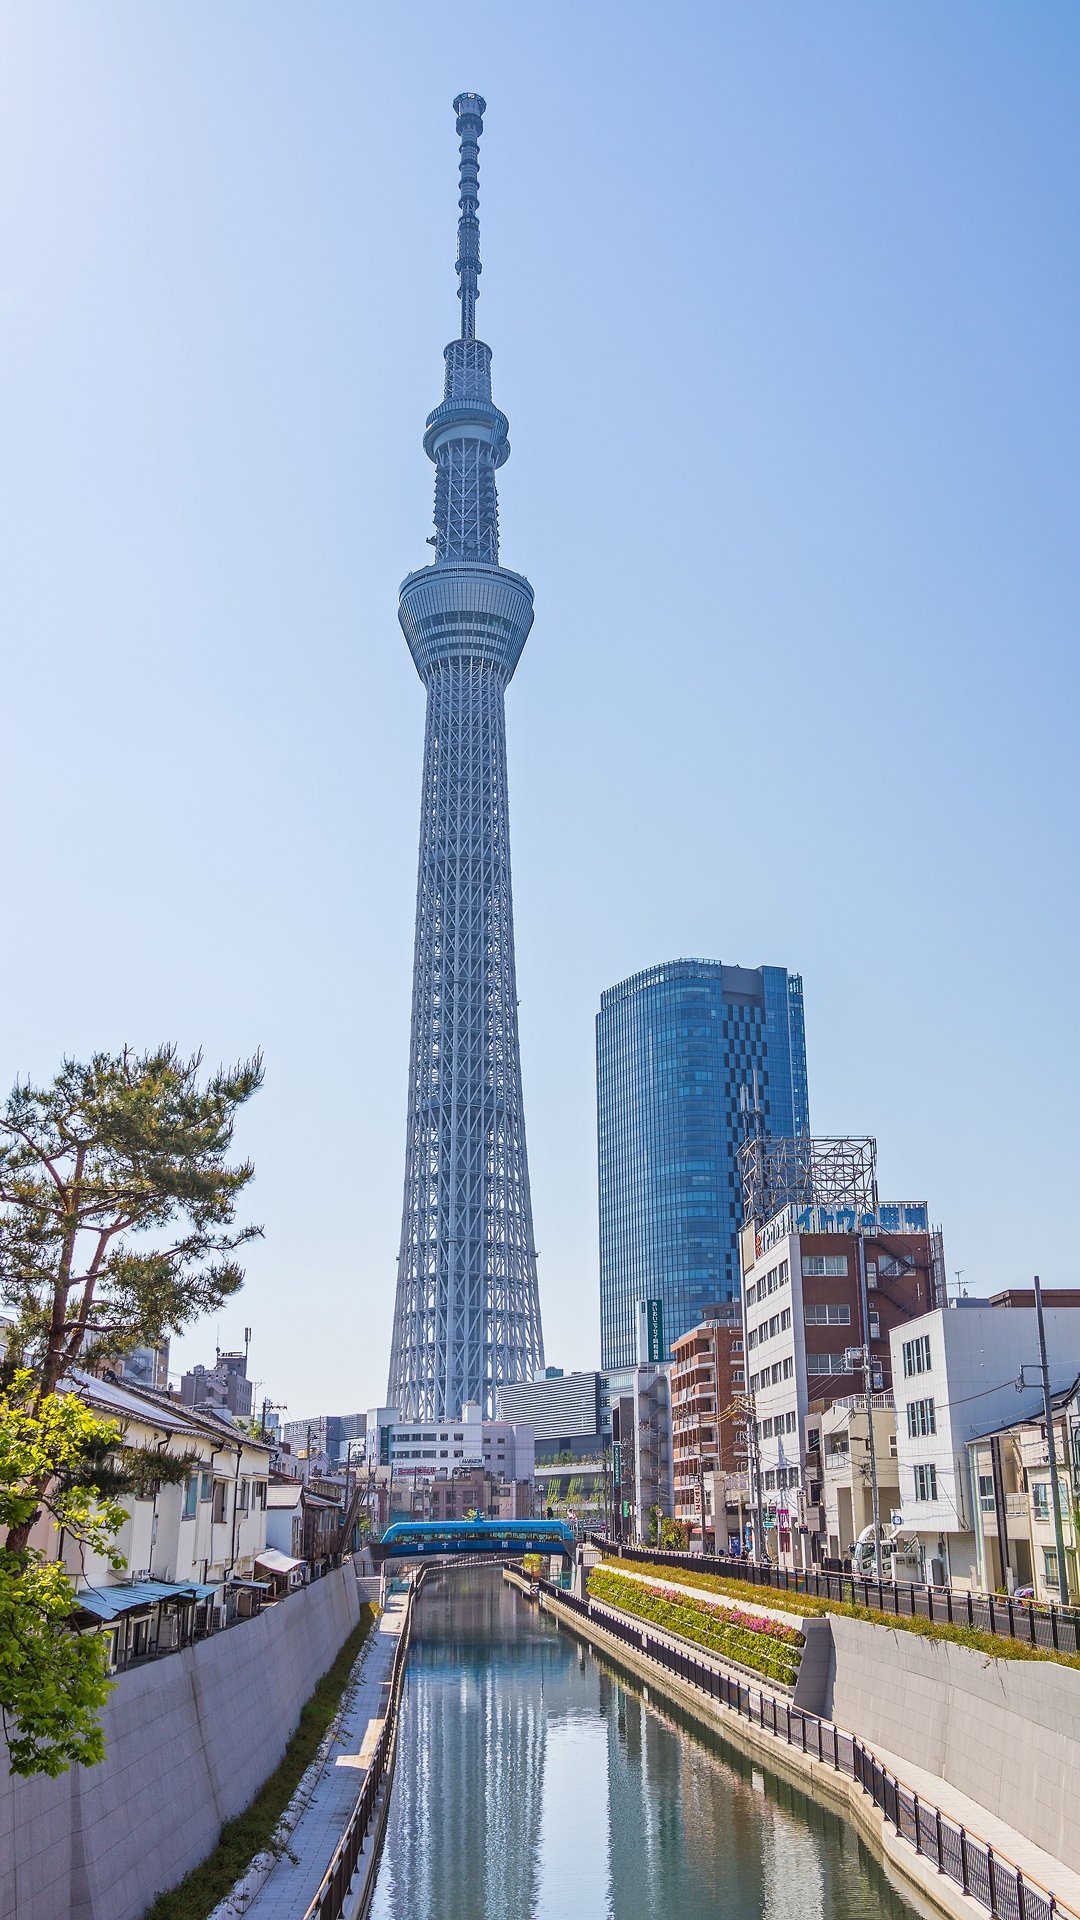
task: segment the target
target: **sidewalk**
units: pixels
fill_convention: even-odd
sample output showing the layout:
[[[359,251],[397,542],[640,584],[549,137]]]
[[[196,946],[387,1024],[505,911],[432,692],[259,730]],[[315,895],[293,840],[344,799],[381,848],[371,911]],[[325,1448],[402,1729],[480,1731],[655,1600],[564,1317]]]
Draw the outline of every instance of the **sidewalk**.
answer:
[[[905,1757],[892,1753],[875,1742],[871,1749],[876,1758],[907,1787],[917,1793],[921,1801],[937,1807],[941,1812],[967,1829],[970,1834],[990,1844],[994,1852],[1022,1869],[1025,1875],[1053,1894],[1080,1916],[1080,1874],[1049,1854],[973,1800],[956,1789],[946,1779],[916,1766]]]
[[[749,1587],[746,1599],[684,1584],[676,1580],[647,1571],[631,1571],[625,1566],[609,1569],[620,1578],[636,1580],[647,1586],[659,1587],[684,1594],[708,1605],[734,1610],[774,1620],[803,1632],[806,1616],[785,1612],[775,1607],[761,1604],[757,1598],[757,1590]]]
[[[239,1888],[219,1911],[222,1917],[232,1912],[259,1920],[302,1920],[320,1886],[361,1789],[368,1760],[377,1739],[385,1712],[393,1654],[404,1619],[407,1595],[403,1592],[388,1595],[386,1607],[368,1640],[342,1706],[328,1753],[307,1772],[287,1817],[293,1821],[281,1852],[259,1887],[246,1902]]]

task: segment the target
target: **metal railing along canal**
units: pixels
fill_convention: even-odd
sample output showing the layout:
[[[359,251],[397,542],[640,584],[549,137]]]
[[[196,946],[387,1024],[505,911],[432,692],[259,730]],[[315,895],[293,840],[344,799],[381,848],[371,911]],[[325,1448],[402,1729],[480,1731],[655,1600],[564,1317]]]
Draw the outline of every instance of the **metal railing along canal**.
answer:
[[[318,1891],[306,1912],[303,1920],[340,1920],[377,1806],[380,1789],[392,1774],[397,1734],[398,1712],[411,1625],[412,1607],[427,1568],[421,1568],[411,1587],[404,1619],[393,1657],[389,1681],[386,1713],[355,1805]]]
[[[999,1637],[1019,1640],[1049,1650],[1080,1654],[1080,1610],[1042,1602],[1016,1600],[1012,1596],[974,1593],[915,1583],[900,1583],[850,1574],[815,1570],[806,1572],[772,1566],[761,1566],[745,1559],[640,1548],[594,1535],[596,1545],[627,1560],[711,1574],[781,1593],[789,1592],[843,1604],[852,1604],[903,1618],[922,1618],[937,1624],[968,1627]]]
[[[761,1690],[655,1635],[644,1623],[634,1623],[605,1604],[581,1600],[546,1581],[532,1579],[539,1593],[587,1620],[761,1730],[774,1735],[811,1758],[855,1780],[902,1838],[997,1920],[1080,1920],[1073,1910],[993,1848],[991,1844],[938,1809],[888,1771],[862,1741],[825,1720]]]

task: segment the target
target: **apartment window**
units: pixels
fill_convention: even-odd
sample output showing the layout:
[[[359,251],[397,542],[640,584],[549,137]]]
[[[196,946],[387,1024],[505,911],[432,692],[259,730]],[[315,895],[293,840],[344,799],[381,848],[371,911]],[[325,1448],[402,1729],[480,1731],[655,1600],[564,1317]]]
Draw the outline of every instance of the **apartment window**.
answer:
[[[261,1480],[254,1483],[254,1503],[257,1508],[265,1509],[267,1502],[267,1482]]]
[[[868,1262],[866,1268],[867,1287],[871,1290],[877,1289],[878,1283],[878,1271],[877,1264]]]
[[[215,1479],[213,1484],[212,1503],[212,1519],[214,1523],[219,1524],[224,1523],[227,1517],[228,1503],[228,1482],[223,1479]]]
[[[182,1517],[186,1519],[195,1517],[199,1484],[197,1476],[192,1476],[185,1482],[183,1510]]]
[[[757,1291],[756,1286],[752,1285],[745,1290],[745,1305],[748,1307],[755,1303],[757,1296]]]
[[[992,1475],[980,1474],[978,1478],[980,1512],[990,1514],[995,1511],[995,1504],[993,1480]]]
[[[880,1321],[879,1314],[875,1311],[871,1310],[868,1315],[869,1327],[869,1335],[871,1339],[876,1339],[880,1337]]]
[[[928,1371],[931,1366],[929,1335],[923,1335],[903,1343],[903,1371],[906,1378]]]
[[[788,1432],[795,1432],[797,1423],[797,1417],[795,1412],[791,1411],[785,1415],[785,1430]]]
[[[804,1277],[846,1277],[848,1272],[848,1259],[846,1255],[803,1255],[802,1260],[802,1272]]]
[[[783,1362],[783,1379],[789,1379],[793,1377],[794,1369],[793,1357],[787,1357]]]
[[[927,1398],[908,1403],[906,1408],[907,1430],[909,1437],[915,1437],[936,1434],[936,1414],[934,1398]]]
[[[732,1378],[733,1384],[745,1384],[745,1374],[744,1369],[740,1368],[732,1369]]]
[[[212,1493],[212,1474],[208,1472],[202,1472],[200,1480],[200,1490],[199,1497],[201,1501],[206,1501],[210,1500]]]
[[[1031,1490],[1034,1516],[1036,1520],[1049,1522],[1050,1516],[1050,1487],[1049,1482],[1037,1482],[1032,1484]]]
[[[742,1339],[734,1339],[731,1344],[731,1353],[742,1353],[744,1348]]]
[[[914,1496],[916,1501],[934,1501],[937,1497],[936,1467],[932,1464],[919,1463],[914,1467]]]
[[[808,1325],[850,1325],[850,1306],[845,1304],[829,1303],[804,1305],[804,1322]]]
[[[246,1479],[242,1479],[238,1482],[237,1493],[237,1506],[239,1511],[247,1512],[249,1504],[249,1484]]]
[[[1044,1580],[1047,1585],[1055,1588],[1059,1587],[1058,1562],[1056,1549],[1043,1548],[1044,1568]]]
[[[842,1353],[806,1354],[806,1368],[808,1375],[841,1374],[850,1371]]]
[[[767,1490],[774,1490],[776,1486],[776,1474],[775,1470],[767,1470],[764,1475],[764,1485]]]

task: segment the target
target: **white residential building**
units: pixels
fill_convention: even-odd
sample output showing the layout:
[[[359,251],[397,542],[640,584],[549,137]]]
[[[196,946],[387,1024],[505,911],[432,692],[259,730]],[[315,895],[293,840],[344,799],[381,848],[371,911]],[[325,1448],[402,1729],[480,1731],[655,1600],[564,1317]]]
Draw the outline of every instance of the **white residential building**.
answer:
[[[256,1579],[255,1562],[265,1545],[270,1448],[235,1425],[230,1415],[187,1408],[171,1396],[76,1372],[60,1390],[77,1393],[97,1415],[117,1422],[125,1445],[191,1459],[191,1469],[178,1484],[163,1484],[146,1497],[124,1496],[126,1518],[114,1544],[127,1565],[115,1571],[104,1556],[83,1548],[58,1531],[46,1515],[37,1523],[31,1545],[63,1563],[76,1592],[80,1616],[102,1623],[111,1633],[110,1662],[114,1669],[189,1642],[193,1634],[209,1632],[234,1612],[240,1592]]]
[[[810,1403],[847,1399],[864,1384],[861,1352],[870,1350],[872,1391],[888,1393],[891,1331],[931,1305],[938,1282],[941,1234],[930,1226],[926,1202],[880,1203],[876,1215],[818,1206],[786,1206],[765,1222],[744,1226],[740,1241],[747,1394],[753,1402],[761,1476],[764,1549],[780,1565],[810,1568],[820,1540],[820,1501],[810,1496],[819,1476],[807,1473],[802,1449]]]
[[[991,1299],[960,1298],[891,1332],[902,1531],[917,1542],[921,1579],[976,1590],[980,1583],[976,1534],[980,1495],[968,1443],[998,1426],[1006,1427],[1030,1398],[1040,1356],[1033,1294],[1014,1291]],[[1080,1308],[1075,1294],[1043,1293],[1051,1390],[1057,1393],[1071,1385],[1080,1369]],[[1020,1382],[1027,1382],[1023,1400],[1016,1391]]]

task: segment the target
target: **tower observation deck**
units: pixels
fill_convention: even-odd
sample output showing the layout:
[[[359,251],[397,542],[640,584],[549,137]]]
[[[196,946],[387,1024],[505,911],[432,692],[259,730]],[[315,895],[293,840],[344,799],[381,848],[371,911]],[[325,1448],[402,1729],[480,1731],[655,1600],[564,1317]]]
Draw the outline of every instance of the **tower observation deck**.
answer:
[[[521,1086],[511,887],[504,697],[533,622],[533,592],[527,580],[499,565],[496,473],[509,457],[508,422],[491,399],[490,348],[474,336],[479,275],[478,154],[485,101],[469,92],[454,100],[460,154],[458,251],[461,334],[445,348],[444,398],[428,417],[423,446],[435,466],[434,561],[406,578],[400,590],[399,619],[427,697],[414,960],[405,1181],[388,1399],[405,1419],[453,1420],[469,1400],[494,1417],[499,1386],[531,1377],[544,1365]]]

